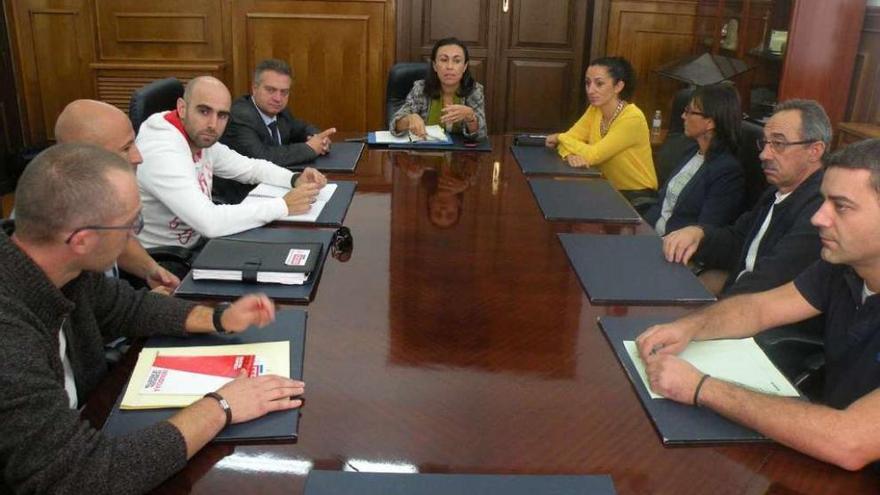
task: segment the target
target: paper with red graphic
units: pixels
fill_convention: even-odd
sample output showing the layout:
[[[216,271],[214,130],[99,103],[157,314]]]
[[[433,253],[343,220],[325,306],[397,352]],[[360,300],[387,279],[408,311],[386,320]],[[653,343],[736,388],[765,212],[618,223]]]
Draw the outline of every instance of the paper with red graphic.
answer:
[[[242,370],[246,371],[249,376],[257,376],[256,356],[252,354],[220,355],[211,356],[175,355],[167,355],[159,353],[155,358],[141,392],[149,394],[198,395],[215,391],[233,379],[239,376]]]

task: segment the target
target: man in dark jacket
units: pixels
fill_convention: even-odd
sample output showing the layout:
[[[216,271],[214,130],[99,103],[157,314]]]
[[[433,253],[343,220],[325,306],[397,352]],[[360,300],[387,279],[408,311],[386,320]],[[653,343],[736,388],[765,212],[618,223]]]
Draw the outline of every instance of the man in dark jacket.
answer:
[[[30,163],[19,180],[15,195],[17,216],[14,224],[4,221],[0,234],[0,373],[0,493],[140,493],[148,491],[182,468],[188,460],[228,424],[252,420],[273,411],[298,407],[302,401],[289,398],[302,394],[304,383],[277,376],[239,377],[217,390],[218,396],[202,398],[166,420],[125,436],[109,438],[81,420],[77,409],[96,388],[107,371],[102,344],[105,337],[245,331],[250,325],[264,326],[275,317],[272,302],[263,295],[245,296],[226,308],[215,309],[132,288],[101,273],[115,261],[130,239],[144,226],[133,168],[126,160],[106,150],[83,144],[60,144],[45,150]]]
[[[291,68],[286,62],[276,59],[268,59],[259,63],[255,69],[251,94],[240,97],[232,104],[230,121],[220,141],[244,156],[268,160],[282,167],[289,167],[310,162],[329,151],[335,127],[322,131],[308,123],[294,118],[287,108],[292,80]],[[223,179],[214,178],[214,195],[216,199],[229,203],[239,203],[253,186]]]
[[[687,264],[692,258],[707,269],[720,270],[724,273],[723,285],[719,283],[721,296],[762,291],[787,283],[819,257],[820,244],[816,228],[810,224],[810,219],[822,203],[819,187],[822,179],[821,160],[830,143],[832,131],[828,117],[818,102],[807,100],[789,100],[778,105],[764,128],[764,137],[760,145],[763,171],[770,185],[753,208],[739,217],[734,224],[722,228],[703,225],[689,226],[664,236],[664,253],[668,261]]]

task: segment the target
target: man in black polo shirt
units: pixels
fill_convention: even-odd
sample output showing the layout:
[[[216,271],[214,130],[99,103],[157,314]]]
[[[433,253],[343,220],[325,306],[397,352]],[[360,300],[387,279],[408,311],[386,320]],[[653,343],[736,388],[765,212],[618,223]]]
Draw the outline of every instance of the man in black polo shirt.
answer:
[[[651,327],[637,339],[640,354],[645,363],[651,387],[663,396],[680,402],[707,407],[799,451],[850,470],[856,470],[880,458],[880,430],[876,424],[880,412],[880,392],[875,390],[880,383],[880,297],[874,295],[880,286],[880,140],[867,140],[837,151],[825,159],[826,169],[821,188],[824,201],[811,220],[818,229],[822,245],[821,258],[790,283],[769,291],[732,297],[673,323]],[[762,394],[710,377],[676,356],[693,340],[748,337],[766,329],[807,319],[825,313],[826,386],[823,405]]]

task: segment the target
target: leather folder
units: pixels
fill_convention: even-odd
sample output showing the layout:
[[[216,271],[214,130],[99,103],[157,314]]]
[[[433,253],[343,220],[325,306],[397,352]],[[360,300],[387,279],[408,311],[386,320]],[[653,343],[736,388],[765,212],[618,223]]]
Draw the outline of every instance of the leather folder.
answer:
[[[531,189],[546,220],[560,221],[636,224],[641,222],[641,218],[624,197],[612,187],[610,183],[603,179],[561,180],[545,178],[527,179]]]
[[[301,170],[306,167],[312,167],[322,172],[329,173],[354,173],[358,162],[365,146],[364,143],[342,142],[333,142],[329,153],[317,157],[313,162],[295,166],[289,168],[292,170]]]
[[[299,303],[307,303],[313,299],[330,246],[334,231],[325,229],[276,229],[263,227],[224,238],[242,241],[281,243],[287,242],[292,245],[316,243],[322,246],[308,281],[301,285],[259,284],[245,282],[210,280],[194,280],[192,273],[188,273],[176,290],[175,295],[182,298],[202,300],[207,299],[218,299],[231,300],[253,292],[261,292],[280,302]]]
[[[511,150],[524,175],[578,176],[583,177],[598,177],[602,175],[596,167],[571,167],[558,154],[556,150],[542,146],[524,145],[512,145]]]
[[[658,432],[664,445],[688,445],[730,443],[763,442],[769,441],[766,437],[750,429],[729,420],[709,409],[691,406],[665,399],[652,399],[644,385],[623,344],[623,340],[633,340],[652,325],[672,321],[672,317],[614,317],[604,316],[599,319],[599,325],[614,351],[651,421]]]
[[[314,242],[306,243],[294,243],[284,240],[275,241],[265,240],[261,241],[231,238],[216,238],[207,242],[192,264],[192,270],[240,274],[241,282],[254,283],[265,283],[264,276],[275,274],[297,274],[310,275],[314,270],[323,247],[321,243]]]
[[[582,286],[593,304],[629,304],[708,303],[716,299],[686,266],[666,261],[663,255],[661,239],[654,235],[622,235],[562,234],[557,235],[572,266]]]
[[[380,473],[313,470],[307,476],[304,495],[442,495],[457,494],[480,495],[526,495],[543,494],[566,495],[612,495],[616,493],[611,477],[607,475],[519,475],[403,473]]]
[[[291,378],[302,380],[307,313],[301,310],[283,310],[276,313],[276,321],[263,328],[251,328],[242,333],[226,335],[214,334],[199,335],[186,338],[164,336],[152,337],[146,341],[145,347],[170,347],[224,345],[284,341],[290,341],[290,366]],[[221,431],[214,440],[218,442],[238,442],[280,440],[296,440],[298,427],[299,409],[275,412],[249,422],[230,425]],[[121,436],[169,418],[177,413],[178,409],[121,410],[119,406],[125,391],[123,389],[102,430],[106,434],[112,436]]]

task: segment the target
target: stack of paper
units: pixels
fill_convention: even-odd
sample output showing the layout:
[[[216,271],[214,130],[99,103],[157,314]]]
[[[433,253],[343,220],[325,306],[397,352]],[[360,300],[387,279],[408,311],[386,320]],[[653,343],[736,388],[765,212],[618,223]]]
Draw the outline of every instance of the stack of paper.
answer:
[[[243,369],[251,376],[273,374],[290,377],[290,341],[280,341],[253,344],[205,346],[201,347],[144,348],[141,352],[119,409],[129,410],[185,407],[200,399],[204,394],[215,391],[238,376]]]
[[[282,220],[296,222],[316,222],[326,204],[330,201],[337,187],[337,184],[328,183],[321,189],[309,211],[302,214],[285,216]],[[275,198],[282,197],[290,191],[290,188],[265,184],[260,184],[250,192],[250,194],[243,200],[242,204],[250,203],[260,201],[265,201],[269,198]]]

